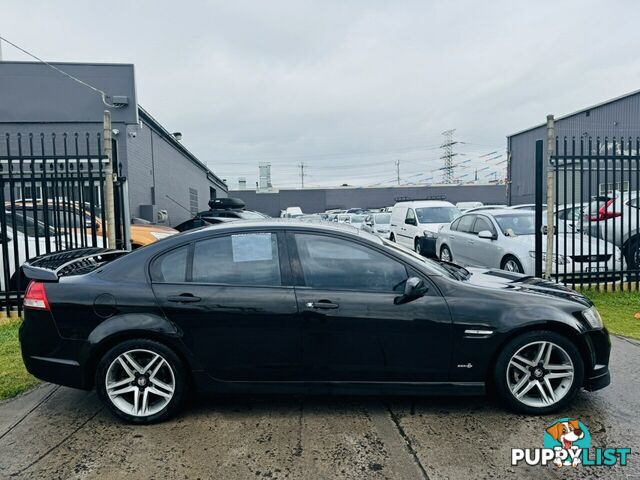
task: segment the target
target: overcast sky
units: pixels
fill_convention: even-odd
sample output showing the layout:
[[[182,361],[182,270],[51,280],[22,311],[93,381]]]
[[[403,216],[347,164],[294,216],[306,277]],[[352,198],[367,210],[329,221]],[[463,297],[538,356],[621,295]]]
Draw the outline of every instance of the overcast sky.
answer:
[[[271,162],[274,187],[300,186],[300,163],[305,163],[305,185],[393,185],[396,180],[396,160],[400,160],[401,183],[439,181],[441,131],[455,128],[457,162],[456,176],[469,181],[479,168],[481,180],[503,176],[506,135],[544,121],[547,113],[560,115],[640,88],[638,1],[442,1],[306,0],[201,1],[45,1],[3,0],[0,9],[0,34],[50,61],[124,62],[135,64],[139,102],[169,130],[183,132],[183,143],[234,189],[239,176],[245,176],[250,187],[257,179],[259,161]],[[3,53],[5,60],[29,60],[25,55],[4,44]]]

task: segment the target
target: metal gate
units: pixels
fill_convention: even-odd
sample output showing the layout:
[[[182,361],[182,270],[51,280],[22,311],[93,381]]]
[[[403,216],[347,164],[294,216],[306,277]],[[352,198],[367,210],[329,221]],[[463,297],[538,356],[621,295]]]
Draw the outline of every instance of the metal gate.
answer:
[[[553,241],[552,268],[547,276],[556,281],[572,287],[579,285],[598,288],[619,289],[638,289],[640,278],[640,206],[639,201],[640,179],[640,138],[601,138],[582,137],[578,139],[556,138],[554,152],[547,167],[554,172],[554,186],[553,222],[555,231]],[[546,234],[550,231],[544,224],[547,217],[542,204],[546,202],[543,173],[543,143],[539,140],[536,145],[536,243],[535,248],[536,274],[543,273],[546,259]]]
[[[0,209],[0,304],[7,315],[14,311],[20,316],[22,294],[27,283],[19,267],[27,260],[42,254],[77,248],[107,246],[107,234],[104,222],[105,216],[105,165],[109,162],[103,154],[100,134],[22,134],[6,134],[0,145],[0,204],[5,206]],[[116,243],[121,245],[124,237],[122,178],[118,177],[114,185],[114,198],[116,214]]]

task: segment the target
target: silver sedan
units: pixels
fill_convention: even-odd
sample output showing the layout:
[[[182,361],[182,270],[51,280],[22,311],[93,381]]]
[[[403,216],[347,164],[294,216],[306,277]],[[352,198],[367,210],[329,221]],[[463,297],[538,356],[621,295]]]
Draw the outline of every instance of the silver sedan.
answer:
[[[523,210],[503,209],[464,214],[449,225],[444,226],[439,232],[436,247],[438,255],[442,260],[449,261],[464,265],[489,267],[533,275],[535,271],[535,212]],[[563,277],[574,277],[583,273],[600,278],[604,272],[620,271],[624,262],[621,251],[613,244],[571,231],[559,233],[557,240],[558,249],[554,253],[552,274],[557,274]],[[547,243],[543,242],[543,256]]]

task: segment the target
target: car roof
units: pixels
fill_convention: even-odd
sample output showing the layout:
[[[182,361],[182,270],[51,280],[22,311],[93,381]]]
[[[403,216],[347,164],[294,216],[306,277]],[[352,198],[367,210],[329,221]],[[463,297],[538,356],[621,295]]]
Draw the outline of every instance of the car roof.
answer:
[[[426,200],[421,201],[406,201],[398,202],[393,206],[403,206],[416,208],[421,207],[432,207],[449,206],[456,207],[450,202],[446,201]]]
[[[188,235],[195,235],[199,236],[204,232],[210,233],[214,232],[233,231],[249,231],[259,229],[286,229],[288,228],[309,230],[321,232],[350,234],[356,236],[365,238],[379,244],[382,244],[381,239],[377,236],[346,224],[322,221],[313,222],[289,218],[274,218],[272,219],[259,219],[239,220],[206,226],[184,232],[180,234],[172,236],[172,238],[184,238]]]
[[[502,216],[510,216],[529,215],[533,215],[536,213],[532,210],[503,208],[501,209],[493,209],[476,211],[467,213],[472,214],[483,214],[493,216],[499,215]]]

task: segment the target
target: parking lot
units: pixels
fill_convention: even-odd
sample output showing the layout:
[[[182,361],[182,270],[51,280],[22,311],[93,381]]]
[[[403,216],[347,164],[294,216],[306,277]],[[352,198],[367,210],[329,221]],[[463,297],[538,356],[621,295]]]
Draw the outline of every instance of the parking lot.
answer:
[[[640,422],[635,414],[640,407],[640,375],[635,367],[640,361],[640,342],[613,337],[612,366],[613,383],[609,388],[590,394],[580,394],[568,412],[547,417],[529,417],[508,413],[483,397],[440,398],[298,397],[261,396],[257,397],[198,397],[176,418],[161,424],[144,427],[125,425],[109,415],[98,401],[95,394],[46,384],[24,395],[0,405],[0,468],[3,478],[226,478],[427,478],[431,479],[484,478],[631,478],[640,474],[640,460],[637,449],[640,439]],[[627,467],[510,467],[511,448],[541,447],[544,431],[548,424],[563,414],[580,419],[590,429],[593,447],[631,447],[632,452]]]

